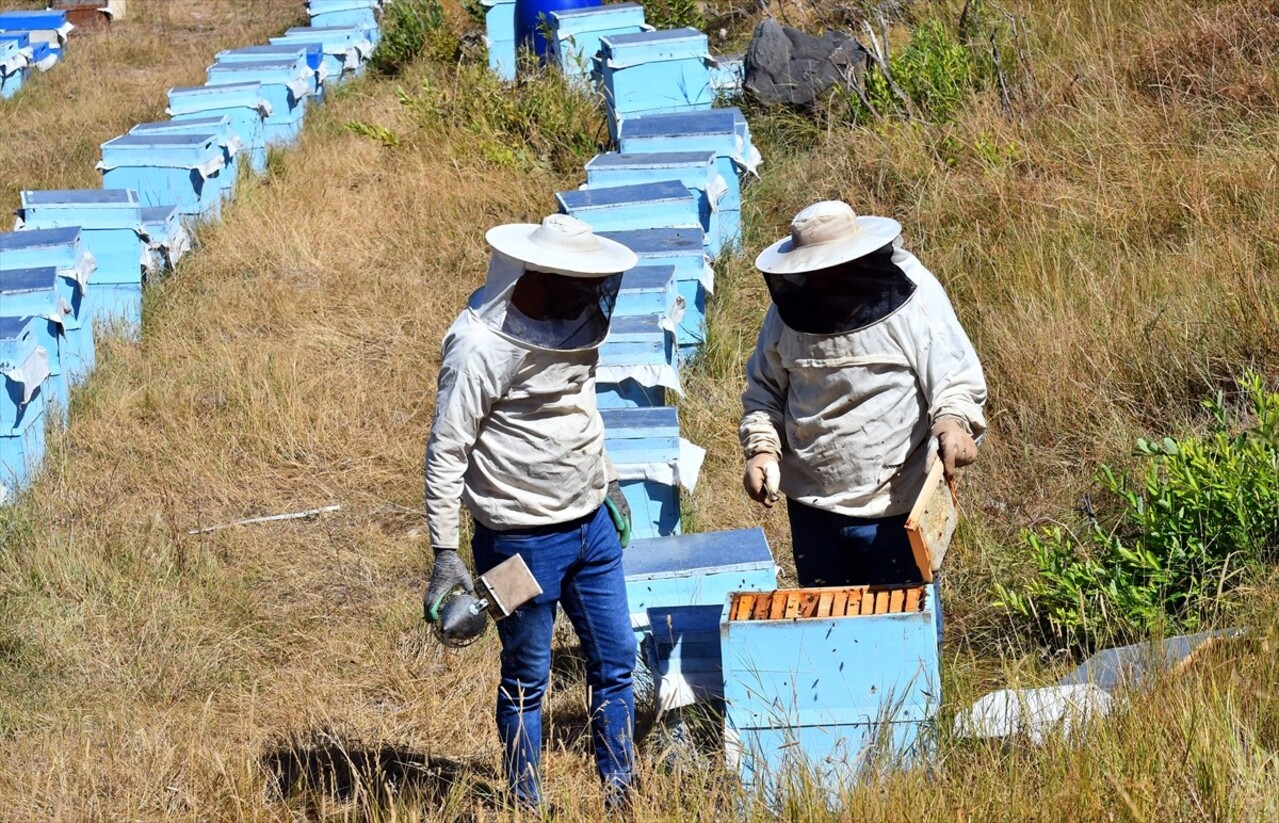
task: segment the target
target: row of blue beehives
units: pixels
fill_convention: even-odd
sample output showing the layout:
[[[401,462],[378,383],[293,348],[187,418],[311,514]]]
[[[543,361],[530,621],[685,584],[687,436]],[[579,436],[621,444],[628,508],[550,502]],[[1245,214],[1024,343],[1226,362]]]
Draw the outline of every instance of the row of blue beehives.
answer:
[[[0,504],[26,486],[44,460],[46,424],[66,421],[70,390],[93,370],[96,357],[94,333],[112,324],[130,334],[140,329],[144,277],[172,267],[189,246],[188,225],[219,216],[222,203],[233,198],[241,162],[257,174],[265,170],[268,146],[290,146],[297,140],[307,105],[322,100],[324,90],[360,73],[380,36],[379,17],[382,0],[310,0],[311,26],[291,29],[268,45],[220,52],[204,86],[169,90],[170,121],[142,124],[103,145],[102,190],[22,191],[17,232],[0,233],[0,370],[5,384],[0,399]]]
[[[22,87],[33,70],[46,71],[62,59],[68,36],[74,27],[69,23],[65,11],[0,11],[0,99],[12,98]]]
[[[777,568],[761,530],[678,535],[680,482],[696,472],[702,455],[681,440],[675,410],[663,406],[668,391],[679,391],[678,357],[704,342],[706,301],[713,288],[713,258],[741,242],[739,175],[759,163],[745,119],[735,108],[712,109],[717,93],[740,82],[740,62],[709,57],[705,35],[692,30],[656,31],[645,25],[641,6],[626,3],[549,13],[550,55],[567,75],[602,86],[611,134],[621,149],[590,161],[583,190],[557,194],[559,208],[636,250],[643,265],[625,275],[610,336],[601,353],[599,392],[609,450],[635,516],[638,539],[624,557],[630,611],[661,712],[707,701],[723,712],[725,754],[749,785],[772,792],[788,779],[812,779],[832,793],[855,778],[877,744],[894,757],[912,754],[939,697],[938,640],[939,607],[934,586],[916,594],[917,609],[889,614],[844,614],[812,619],[735,619],[731,611],[736,593],[777,589]],[[508,0],[488,0],[490,64],[501,76],[514,75],[514,29]]]

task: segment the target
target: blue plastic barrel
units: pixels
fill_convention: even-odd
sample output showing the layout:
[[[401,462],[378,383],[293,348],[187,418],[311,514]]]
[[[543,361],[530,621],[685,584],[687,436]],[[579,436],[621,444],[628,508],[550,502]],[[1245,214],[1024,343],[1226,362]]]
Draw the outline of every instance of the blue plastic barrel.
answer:
[[[601,0],[516,0],[514,5],[515,23],[515,38],[518,49],[530,45],[541,63],[545,63],[548,58],[549,46],[545,34],[550,23],[549,12],[571,9],[597,7],[601,5]]]

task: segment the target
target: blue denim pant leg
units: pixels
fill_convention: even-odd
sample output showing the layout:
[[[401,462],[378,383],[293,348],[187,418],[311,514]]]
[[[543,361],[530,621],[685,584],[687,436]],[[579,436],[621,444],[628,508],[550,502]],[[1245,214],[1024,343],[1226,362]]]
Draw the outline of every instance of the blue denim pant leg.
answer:
[[[523,557],[544,593],[497,624],[502,647],[501,672],[496,711],[498,733],[504,749],[504,767],[509,787],[520,802],[540,803],[540,765],[543,697],[549,680],[552,636],[557,604],[563,606],[581,641],[587,665],[592,734],[598,769],[607,788],[622,789],[630,785],[633,775],[634,706],[632,684],[635,649],[621,563],[622,549],[610,517],[602,507],[592,516],[573,523],[527,530],[496,532],[477,524],[473,547],[477,568],[485,570],[518,553]]]
[[[923,582],[905,531],[906,514],[879,518],[857,518],[825,511],[788,499],[788,510],[797,576],[800,586],[883,585],[900,585]]]

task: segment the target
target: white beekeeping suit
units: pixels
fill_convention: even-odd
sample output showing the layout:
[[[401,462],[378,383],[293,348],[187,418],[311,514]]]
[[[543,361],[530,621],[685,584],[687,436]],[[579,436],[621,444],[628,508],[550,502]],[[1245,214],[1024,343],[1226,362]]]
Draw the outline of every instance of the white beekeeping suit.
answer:
[[[461,501],[481,524],[496,531],[566,522],[592,513],[604,502],[608,482],[602,422],[596,404],[594,373],[622,272],[635,266],[638,258],[622,245],[595,236],[585,223],[563,215],[551,215],[539,225],[521,224],[496,227],[486,235],[494,250],[486,282],[449,329],[444,340],[434,421],[427,446],[425,477],[427,518],[432,546],[438,550],[458,547]],[[511,303],[520,278],[529,273],[564,274],[574,293],[563,296],[582,308],[567,318],[538,320],[526,316]]]
[[[845,203],[819,203],[800,213],[792,227],[793,236],[769,248],[757,261],[774,298],[748,365],[739,435],[747,460],[763,454],[780,457],[780,492],[787,497],[821,510],[852,517],[876,518],[906,513],[922,486],[929,464],[930,430],[942,421],[953,420],[968,434],[979,439],[985,428],[986,387],[979,360],[940,283],[915,257],[897,246],[901,225],[885,218],[856,217]]]

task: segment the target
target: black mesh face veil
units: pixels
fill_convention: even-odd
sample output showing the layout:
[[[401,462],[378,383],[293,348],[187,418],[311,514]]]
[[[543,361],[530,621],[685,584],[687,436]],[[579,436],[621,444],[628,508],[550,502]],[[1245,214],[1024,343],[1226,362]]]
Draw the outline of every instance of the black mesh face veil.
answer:
[[[599,277],[579,277],[529,270],[520,276],[512,296],[512,304],[522,317],[519,321],[506,323],[506,329],[529,342],[546,348],[569,349],[587,348],[599,345],[607,335],[610,321],[620,288],[622,274]]]
[[[871,325],[889,315],[906,302],[916,289],[915,285],[893,261],[893,247],[891,243],[872,253],[843,264],[825,269],[795,274],[763,273],[764,279],[781,318],[792,329],[805,333],[823,335],[843,334]]]

